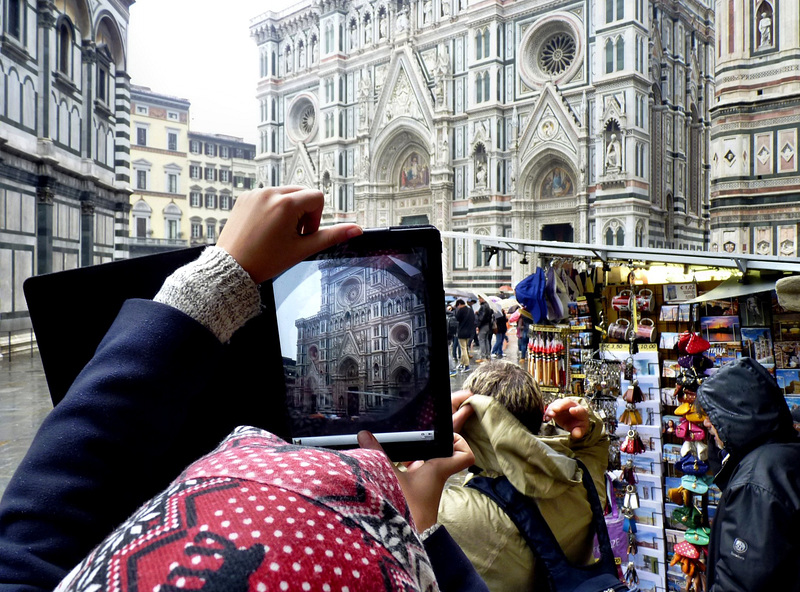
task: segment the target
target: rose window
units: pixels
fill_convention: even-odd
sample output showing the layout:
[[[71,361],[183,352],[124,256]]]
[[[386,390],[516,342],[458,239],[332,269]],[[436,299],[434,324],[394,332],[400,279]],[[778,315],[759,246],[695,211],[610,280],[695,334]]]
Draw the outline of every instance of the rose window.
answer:
[[[551,37],[544,43],[539,57],[540,67],[543,71],[555,76],[559,75],[566,71],[573,62],[576,55],[576,46],[575,41],[572,36],[566,33],[557,33]]]
[[[394,327],[391,332],[391,338],[393,342],[400,344],[404,344],[408,342],[411,336],[410,329],[407,325],[403,324],[399,324]]]
[[[555,12],[536,20],[526,29],[520,44],[519,73],[523,82],[532,89],[541,87],[549,82],[559,84],[575,80],[583,71],[582,66],[585,60],[585,23],[574,14],[566,12]]]
[[[311,134],[314,129],[315,119],[315,110],[312,105],[308,105],[302,112],[300,115],[298,124],[300,131],[306,134]]]

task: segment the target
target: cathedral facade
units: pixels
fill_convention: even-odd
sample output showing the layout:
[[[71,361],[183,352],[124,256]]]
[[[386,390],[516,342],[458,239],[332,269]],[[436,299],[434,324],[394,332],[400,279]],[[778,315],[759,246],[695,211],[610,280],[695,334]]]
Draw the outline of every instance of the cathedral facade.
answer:
[[[427,386],[430,366],[428,357],[430,328],[426,326],[425,300],[410,292],[407,287],[391,270],[396,267],[390,257],[361,266],[341,266],[334,261],[320,265],[321,299],[319,312],[313,316],[299,319],[295,323],[297,335],[294,393],[289,406],[307,413],[335,414],[340,417],[378,416]]]
[[[800,132],[800,4],[795,0],[751,0],[718,3],[716,18],[717,25],[716,64],[717,95],[711,109],[712,127],[712,165],[710,250],[725,252],[796,257],[800,216],[800,174],[797,163],[798,139]]]
[[[369,227],[430,223],[445,231],[465,233],[465,239],[446,238],[443,265],[446,285],[493,291],[530,273],[529,267],[509,252],[493,258],[480,247],[480,236],[685,249],[708,249],[709,224],[709,108],[713,97],[714,7],[709,1],[616,0],[481,2],[462,0],[310,0],[279,13],[268,12],[250,21],[260,57],[260,76],[257,93],[261,106],[260,141],[257,158],[260,178],[265,184],[292,183],[321,188],[327,197],[324,223],[353,221]]]

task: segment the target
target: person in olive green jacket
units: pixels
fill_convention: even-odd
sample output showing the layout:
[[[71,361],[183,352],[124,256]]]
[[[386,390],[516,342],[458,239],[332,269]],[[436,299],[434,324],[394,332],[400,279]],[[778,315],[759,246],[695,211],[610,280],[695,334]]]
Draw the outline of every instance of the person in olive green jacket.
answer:
[[[465,438],[474,452],[480,474],[491,477],[505,475],[517,490],[536,499],[541,512],[569,560],[578,566],[592,563],[593,530],[591,526],[592,515],[575,457],[580,459],[590,472],[601,500],[605,504],[605,472],[608,462],[609,440],[601,420],[583,398],[569,397],[556,400],[545,411],[541,392],[530,374],[515,364],[498,360],[480,366],[464,384],[464,390],[453,394],[454,426]],[[545,573],[536,574],[534,555],[509,517],[484,494],[463,485],[453,485],[444,490],[440,503],[438,521],[445,526],[473,564],[492,592],[540,589]],[[543,421],[554,421],[561,429],[547,429],[555,435],[540,436]]]

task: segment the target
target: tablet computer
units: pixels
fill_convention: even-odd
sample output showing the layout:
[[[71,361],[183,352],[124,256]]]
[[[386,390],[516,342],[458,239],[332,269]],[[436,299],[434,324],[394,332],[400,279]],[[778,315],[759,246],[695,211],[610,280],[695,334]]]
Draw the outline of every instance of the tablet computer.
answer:
[[[261,285],[263,313],[238,330],[224,349],[224,374],[195,397],[196,425],[205,426],[215,444],[234,427],[245,424],[264,428],[287,440],[340,447],[356,447],[355,436],[361,427],[376,432],[393,460],[413,460],[453,454],[441,264],[441,238],[435,227],[367,230],[364,235],[309,259],[274,280],[279,292],[281,306],[276,306],[272,280]],[[53,405],[57,405],[93,354],[127,298],[154,298],[165,278],[177,268],[197,258],[204,247],[189,248],[31,277],[23,285]],[[322,272],[329,282],[325,287],[326,307],[321,306]],[[328,314],[330,322],[314,322],[311,317]],[[303,281],[306,276],[316,278],[315,288]],[[312,295],[317,293],[316,310],[312,307]],[[220,393],[224,393],[225,405],[219,405]],[[299,340],[297,320],[303,336]]]
[[[409,460],[451,455],[453,442],[442,269],[442,247],[439,232],[432,226],[366,230],[363,235],[312,256],[273,279],[272,286],[283,363],[286,404],[291,440],[297,444],[341,448],[357,447],[356,436],[361,429],[371,430],[392,460]]]

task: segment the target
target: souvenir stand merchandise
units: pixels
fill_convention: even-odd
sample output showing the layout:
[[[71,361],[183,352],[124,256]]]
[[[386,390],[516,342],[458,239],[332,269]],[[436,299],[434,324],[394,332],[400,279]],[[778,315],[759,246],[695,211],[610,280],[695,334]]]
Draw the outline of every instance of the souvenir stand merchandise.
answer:
[[[708,538],[721,491],[711,482],[719,466],[715,444],[705,429],[701,413],[694,405],[697,387],[721,365],[743,356],[753,357],[774,374],[791,407],[800,408],[800,314],[781,309],[774,292],[774,281],[787,274],[800,274],[800,261],[776,258],[642,248],[632,252],[619,247],[575,245],[573,261],[563,254],[571,249],[567,244],[542,241],[517,241],[511,248],[509,238],[491,245],[528,253],[558,253],[560,264],[536,269],[538,291],[544,295],[536,304],[539,320],[531,327],[526,366],[550,399],[568,394],[585,396],[604,423],[611,438],[608,478],[614,504],[608,503],[606,521],[620,566],[620,577],[629,585],[643,591],[704,591]],[[566,289],[567,305],[554,302],[551,295],[561,292],[557,282],[548,287],[548,277],[576,277],[575,269],[581,269],[579,290]],[[588,278],[593,288],[584,289]],[[517,300],[528,309],[518,293]]]

